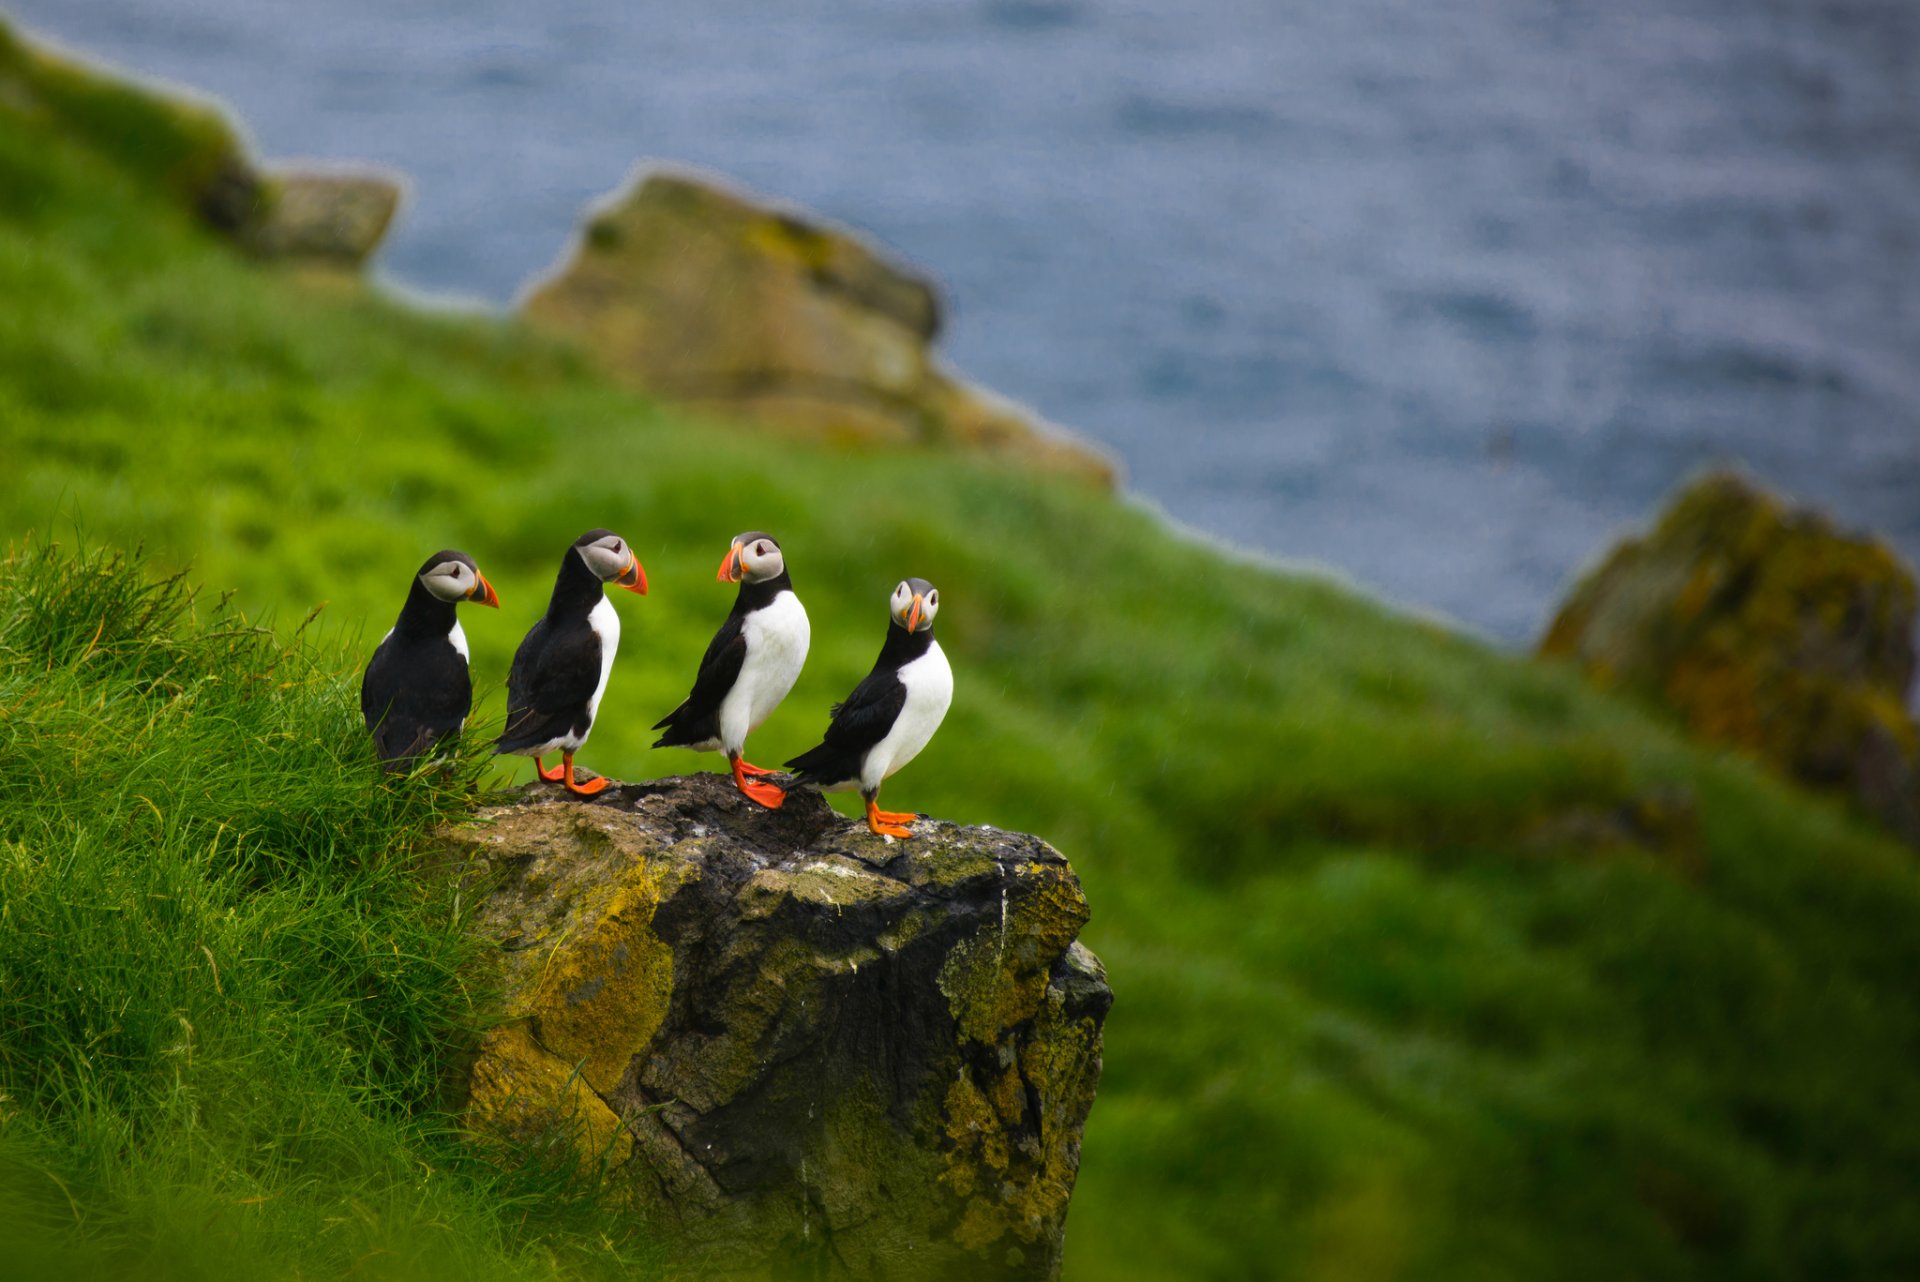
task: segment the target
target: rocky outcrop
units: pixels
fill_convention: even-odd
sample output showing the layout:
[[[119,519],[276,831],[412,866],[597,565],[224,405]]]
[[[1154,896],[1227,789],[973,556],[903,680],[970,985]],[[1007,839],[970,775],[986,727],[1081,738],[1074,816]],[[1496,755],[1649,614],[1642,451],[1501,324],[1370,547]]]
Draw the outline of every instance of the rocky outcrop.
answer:
[[[1891,549],[1877,540],[1845,534],[1817,512],[1796,508],[1736,475],[1716,474],[1685,488],[1651,532],[1623,543],[1578,585],[1552,622],[1540,650],[1576,660],[1597,683],[1638,692],[1670,708],[1702,738],[1738,746],[1810,785],[1846,793],[1908,840],[1920,843],[1920,737],[1907,703],[1914,670],[1915,580]]]
[[[557,1141],[676,1248],[697,1276],[887,1279],[1047,1279],[1057,1274],[1081,1138],[1099,1076],[1102,1022],[1112,998],[1099,963],[1075,938],[1088,913],[1077,879],[1059,853],[1031,836],[922,820],[912,841],[889,842],[838,816],[815,794],[795,794],[780,811],[762,811],[717,774],[614,787],[586,802],[537,785],[449,837],[484,891],[478,926],[497,947],[507,1019],[486,1035],[468,1080],[466,1116],[477,1135]]]
[[[264,172],[250,159],[237,130],[215,106],[127,80],[18,36],[0,19],[0,129],[10,115],[56,124],[61,132],[106,158],[134,181],[159,190],[204,222],[259,257],[358,267],[378,246],[399,203],[400,187],[392,178],[372,173],[332,173],[290,169]]]
[[[941,320],[934,286],[849,233],[683,173],[653,172],[593,214],[569,263],[530,291],[522,306],[528,320],[586,346],[610,373],[647,392],[726,417],[745,417],[832,439],[950,444],[1008,456],[1112,486],[1115,466],[1104,454],[942,370],[932,350]]]
[[[281,169],[269,173],[261,182],[252,214],[243,222],[240,235],[244,246],[262,257],[357,269],[379,246],[400,205],[403,187],[395,177],[374,171],[320,171]]]

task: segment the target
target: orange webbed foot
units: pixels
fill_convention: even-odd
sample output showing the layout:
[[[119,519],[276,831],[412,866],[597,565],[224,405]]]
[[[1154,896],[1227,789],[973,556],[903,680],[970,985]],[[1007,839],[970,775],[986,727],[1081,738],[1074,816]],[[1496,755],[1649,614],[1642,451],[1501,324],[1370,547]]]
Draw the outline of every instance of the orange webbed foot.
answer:
[[[913,835],[910,828],[906,826],[917,816],[880,811],[873,800],[869,798],[866,804],[867,822],[870,831],[878,835],[900,838],[909,838]]]
[[[545,782],[558,783],[564,780],[566,774],[564,766],[556,766],[550,770],[543,766],[540,754],[536,754],[533,759],[538,778]]]
[[[774,785],[750,780],[739,784],[740,789],[746,796],[765,808],[774,809],[780,808],[786,799],[785,791]]]
[[[609,786],[609,780],[601,775],[583,782],[576,780],[574,763],[572,753],[565,755],[564,769],[564,785],[570,792],[580,796],[592,796],[602,791]]]
[[[752,766],[739,757],[735,757],[730,760],[733,777],[739,790],[747,797],[765,808],[778,809],[786,799],[786,792],[777,786],[761,782],[755,776],[764,777],[778,773]]]
[[[924,816],[914,812],[891,812],[875,808],[873,817],[884,823],[894,825],[910,825]]]

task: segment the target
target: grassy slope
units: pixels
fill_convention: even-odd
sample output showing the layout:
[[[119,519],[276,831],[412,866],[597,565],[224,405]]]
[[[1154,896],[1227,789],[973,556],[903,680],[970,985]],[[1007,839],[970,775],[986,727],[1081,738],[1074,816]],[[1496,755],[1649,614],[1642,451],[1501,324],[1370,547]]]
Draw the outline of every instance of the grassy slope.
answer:
[[[0,1268],[9,1278],[341,1276],[352,1270],[374,1278],[534,1279],[641,1255],[635,1244],[602,1241],[596,1209],[534,1155],[503,1171],[466,1153],[441,1105],[441,1068],[475,1025],[476,960],[450,884],[417,874],[408,855],[434,826],[462,812],[466,791],[416,779],[371,786],[342,653],[283,643],[226,608],[199,603],[179,579],[149,583],[143,568],[111,553],[71,554],[32,546],[0,560],[0,1036]]]
[[[949,455],[846,452],[685,420],[603,386],[567,355],[498,322],[425,318],[348,288],[304,283],[248,267],[188,224],[153,180],[60,125],[0,106],[0,529],[46,528],[76,511],[95,535],[149,548],[291,624],[324,599],[321,629],[360,651],[386,627],[417,559],[443,544],[473,552],[506,605],[466,620],[488,719],[514,642],[541,607],[560,548],[592,524],[620,529],[643,555],[655,594],[621,598],[626,647],[586,763],[628,777],[713,767],[687,753],[646,751],[647,725],[676,701],[728,596],[711,578],[728,534],[757,526],[781,534],[815,625],[815,652],[796,694],[753,744],[762,762],[802,749],[878,647],[885,592],[909,571],[939,583],[959,694],[943,734],[887,794],[891,804],[1042,832],[1074,858],[1095,910],[1087,940],[1108,962],[1119,998],[1070,1228],[1069,1274],[1085,1278],[1725,1276],[1888,1273],[1920,1266],[1920,1226],[1906,1196],[1920,1177],[1920,1023],[1910,981],[1920,970],[1920,884],[1911,855],[1743,767],[1692,751],[1633,710],[1315,581],[1251,570],[1179,541],[1122,504]],[[1648,812],[1646,847],[1571,836],[1621,807]]]

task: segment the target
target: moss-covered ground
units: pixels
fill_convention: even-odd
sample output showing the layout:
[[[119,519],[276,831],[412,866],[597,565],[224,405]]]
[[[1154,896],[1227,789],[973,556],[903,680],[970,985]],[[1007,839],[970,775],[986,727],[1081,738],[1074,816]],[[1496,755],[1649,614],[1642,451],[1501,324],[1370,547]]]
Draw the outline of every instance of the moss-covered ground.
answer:
[[[153,1277],[592,1276],[616,1272],[632,1245],[558,1174],[507,1177],[467,1160],[431,1083],[475,1014],[459,983],[456,909],[405,875],[403,853],[453,796],[382,780],[355,755],[354,681],[424,554],[450,544],[474,553],[504,604],[467,617],[483,725],[499,720],[504,669],[569,539],[597,524],[626,534],[648,567],[653,595],[621,598],[623,653],[583,764],[627,778],[714,767],[714,760],[646,747],[729,602],[712,575],[731,533],[757,527],[780,535],[814,623],[814,651],[798,689],[752,745],[762,763],[803,750],[877,651],[889,588],[909,572],[938,583],[958,696],[941,735],[886,791],[887,805],[1042,833],[1075,862],[1117,998],[1068,1232],[1071,1279],[1900,1277],[1920,1273],[1920,876],[1912,852],[1739,762],[1697,750],[1628,704],[1322,581],[1259,569],[1173,535],[1124,501],[947,453],[837,449],[680,417],[606,385],[575,356],[498,319],[427,316],[353,286],[244,262],[181,207],[177,167],[78,86],[64,103],[0,92],[0,531],[148,549],[141,571],[19,551],[0,581],[0,1235],[23,1269]],[[203,595],[198,622],[138,619],[147,576],[183,569],[268,621],[273,637],[236,633]]]

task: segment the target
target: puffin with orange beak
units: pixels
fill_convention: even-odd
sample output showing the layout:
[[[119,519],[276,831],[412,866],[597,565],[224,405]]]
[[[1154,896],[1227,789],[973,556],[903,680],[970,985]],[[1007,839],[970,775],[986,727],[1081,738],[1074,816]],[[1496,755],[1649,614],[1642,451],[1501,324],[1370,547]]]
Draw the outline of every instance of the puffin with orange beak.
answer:
[[[699,751],[724,750],[739,791],[762,806],[777,808],[786,800],[784,790],[764,780],[773,772],[748,763],[743,757],[745,739],[767,719],[792,688],[804,664],[810,643],[810,620],[794,591],[779,543],[770,535],[756,530],[735,537],[718,570],[718,582],[740,584],[733,608],[704,652],[690,696],[652,728],[664,731],[654,747],[684,747]]]
[[[835,705],[822,744],[786,763],[794,772],[793,786],[812,786],[826,792],[859,789],[865,802],[867,823],[871,832],[890,837],[909,838],[916,814],[881,811],[876,804],[882,782],[910,762],[931,740],[950,706],[953,689],[952,669],[933,635],[933,622],[939,608],[939,592],[925,579],[910,578],[897,585],[890,598],[888,633],[873,669],[844,702]]]
[[[609,583],[645,596],[648,587],[645,573],[632,550],[618,534],[598,528],[579,537],[564,554],[548,609],[518,647],[509,673],[507,722],[495,752],[533,757],[537,775],[544,781],[560,783],[576,795],[591,796],[609,785],[603,776],[584,781],[575,778],[574,756],[587,740],[609,678],[620,639],[620,618],[602,588]],[[560,751],[564,764],[551,770],[542,765],[543,754]]]
[[[462,729],[473,704],[468,645],[456,614],[456,603],[466,601],[497,608],[498,596],[469,556],[456,550],[445,550],[430,556],[415,575],[397,621],[376,649],[364,673],[361,694],[362,712],[379,758],[388,769],[398,769],[429,750],[440,739]]]

